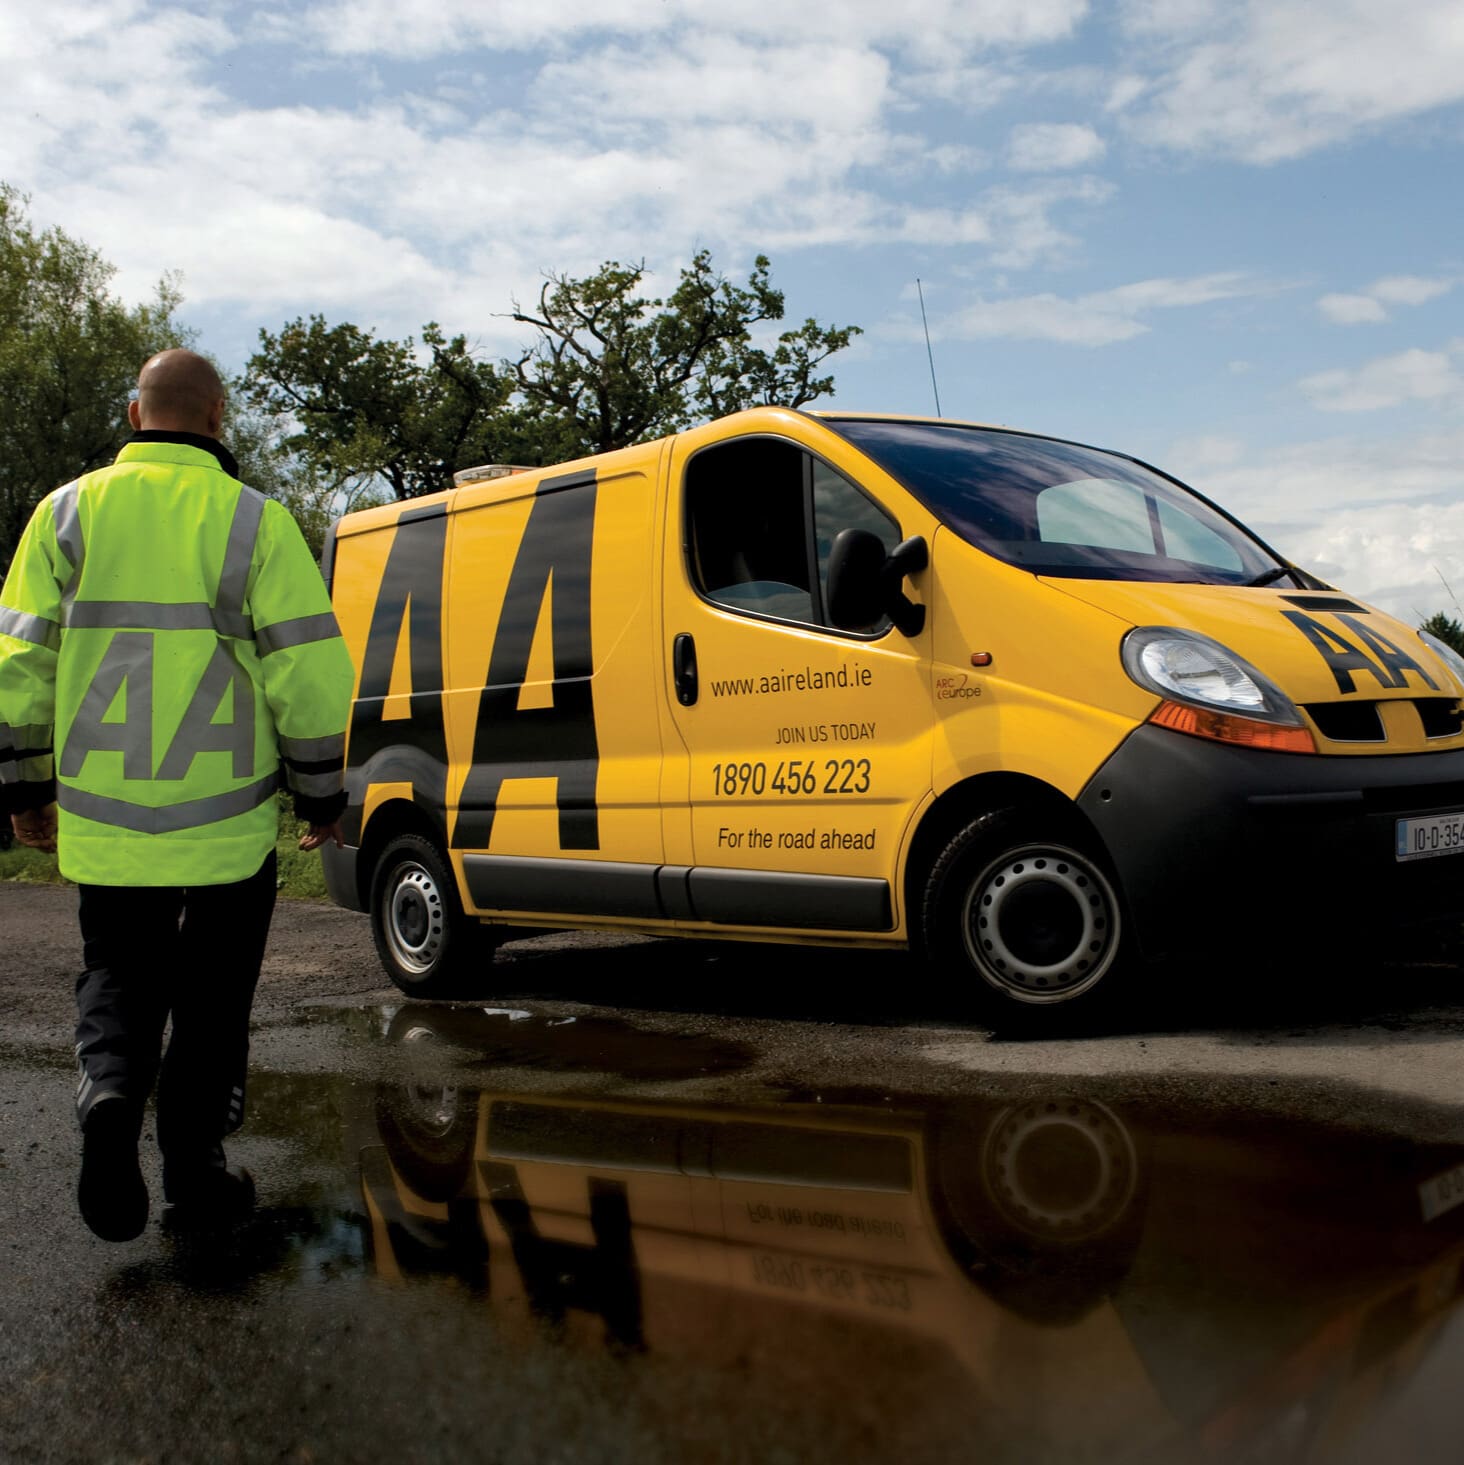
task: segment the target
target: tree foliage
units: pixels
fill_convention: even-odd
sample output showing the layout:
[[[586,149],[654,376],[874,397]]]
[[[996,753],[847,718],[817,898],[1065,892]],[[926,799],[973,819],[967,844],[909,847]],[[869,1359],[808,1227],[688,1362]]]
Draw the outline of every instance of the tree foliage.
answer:
[[[108,463],[131,435],[125,412],[141,363],[158,350],[190,343],[190,337],[174,317],[181,298],[174,278],[163,276],[150,303],[130,308],[109,293],[115,270],[95,249],[55,228],[37,232],[27,218],[25,196],[0,182],[0,404],[0,573],[6,566],[38,500],[73,477]]]
[[[296,520],[317,561],[321,558],[327,531],[333,519],[343,513],[386,501],[377,479],[331,473],[309,456],[293,449],[274,418],[248,404],[238,383],[230,386],[229,407],[222,433],[238,464],[240,480],[259,491],[282,502]]]
[[[665,298],[648,298],[639,293],[646,266],[608,262],[595,274],[580,280],[551,274],[542,286],[535,312],[516,307],[511,318],[534,329],[536,341],[512,366],[522,397],[570,426],[582,452],[603,452],[678,430],[695,421],[763,403],[798,407],[833,391],[833,375],[816,376],[817,367],[857,335],[859,327],[823,327],[810,317],[799,329],[782,332],[770,348],[754,344],[753,328],[784,316],[784,294],[770,286],[768,258],[759,255],[745,289],[714,272],[708,251],[700,251]]]
[[[1423,622],[1420,629],[1433,635],[1460,654],[1464,656],[1464,624],[1442,612],[1438,612]]]
[[[421,353],[413,340],[380,339],[350,322],[332,326],[316,315],[288,323],[275,335],[261,330],[259,350],[250,358],[239,384],[246,404],[284,424],[281,444],[323,479],[343,484],[382,479],[399,500],[445,488],[456,468],[492,461],[514,461],[530,444],[522,428],[524,414],[510,408],[513,382],[492,363],[474,357],[462,335],[449,339],[435,322],[423,327]]]
[[[818,369],[859,332],[857,327],[824,327],[813,319],[760,343],[756,329],[783,319],[784,295],[770,285],[768,260],[760,255],[745,288],[716,273],[705,250],[681,273],[675,289],[661,299],[641,293],[646,267],[609,262],[585,279],[548,275],[533,311],[515,307],[510,318],[533,329],[533,343],[515,359],[491,362],[473,354],[463,336],[448,338],[436,322],[424,326],[420,341],[383,339],[348,322],[332,326],[319,316],[294,320],[273,335],[263,330],[240,384],[249,406],[283,424],[282,446],[325,482],[384,482],[399,500],[442,489],[457,469],[489,462],[541,465],[610,450],[678,430],[692,422],[764,402],[797,407],[833,391],[833,377]]]

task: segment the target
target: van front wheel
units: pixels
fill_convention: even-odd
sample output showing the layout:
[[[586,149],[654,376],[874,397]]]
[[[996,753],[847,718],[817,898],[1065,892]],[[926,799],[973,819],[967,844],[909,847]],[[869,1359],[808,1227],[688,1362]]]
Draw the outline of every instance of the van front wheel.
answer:
[[[945,975],[978,978],[972,990],[976,1005],[999,1024],[1040,1027],[1077,1007],[1094,1007],[1101,986],[1105,999],[1112,995],[1120,955],[1122,923],[1118,898],[1106,874],[1076,838],[1021,810],[1001,810],[977,818],[952,840],[934,864],[924,900],[923,927],[926,952]]]
[[[480,996],[487,985],[487,971],[495,946],[488,929],[463,911],[451,868],[431,840],[410,832],[392,839],[382,851],[373,876],[370,908],[373,934],[380,959],[394,985],[412,997],[429,999]]]

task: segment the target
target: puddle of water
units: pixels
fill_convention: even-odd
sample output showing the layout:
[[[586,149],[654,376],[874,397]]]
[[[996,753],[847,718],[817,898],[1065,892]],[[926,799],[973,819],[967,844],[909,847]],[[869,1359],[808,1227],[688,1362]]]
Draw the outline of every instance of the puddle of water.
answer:
[[[732,1106],[587,1095],[587,1076],[624,1072],[653,1080],[746,1064],[747,1053],[717,1039],[655,1035],[600,1019],[549,1020],[526,1010],[408,1006],[376,1013],[379,1082],[263,1073],[254,1080],[250,1133],[291,1150],[297,1205],[263,1212],[226,1247],[180,1239],[109,1281],[108,1305],[150,1328],[178,1293],[332,1318],[336,1346],[319,1368],[343,1397],[375,1401],[336,1415],[317,1379],[313,1451],[342,1459],[342,1437],[364,1428],[380,1449],[431,1459],[474,1439],[492,1459],[835,1461],[1339,1461],[1432,1459],[1432,1441],[1454,1441],[1464,1410],[1454,1382],[1464,1364],[1464,1146],[1366,1135],[1275,1117],[1208,1113],[1200,1102],[1163,1114],[1065,1085],[1016,1102],[998,1095]],[[263,1349],[255,1387],[280,1393],[296,1386],[297,1356]],[[303,1447],[273,1416],[242,1436],[272,1450]]]

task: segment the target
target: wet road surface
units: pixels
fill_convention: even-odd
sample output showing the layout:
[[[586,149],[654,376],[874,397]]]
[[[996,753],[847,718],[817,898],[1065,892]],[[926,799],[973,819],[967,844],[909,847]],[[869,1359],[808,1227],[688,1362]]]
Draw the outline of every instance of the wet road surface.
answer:
[[[1461,1458],[1464,1350],[1464,986],[1450,969],[1369,973],[1290,1006],[1254,990],[1190,1020],[1060,1042],[1000,1044],[952,1019],[900,964],[808,953],[718,953],[661,942],[529,943],[502,953],[502,995],[483,1005],[412,1004],[381,985],[361,923],[332,910],[278,921],[257,1016],[248,1124],[230,1151],[256,1173],[262,1202],[254,1219],[224,1234],[179,1233],[159,1214],[135,1243],[107,1246],[75,1219],[66,992],[35,965],[42,919],[66,919],[65,896],[1,893],[8,1009],[0,1050],[0,1227],[7,1265],[0,1311],[0,1458],[9,1461],[594,1461],[1451,1462]]]

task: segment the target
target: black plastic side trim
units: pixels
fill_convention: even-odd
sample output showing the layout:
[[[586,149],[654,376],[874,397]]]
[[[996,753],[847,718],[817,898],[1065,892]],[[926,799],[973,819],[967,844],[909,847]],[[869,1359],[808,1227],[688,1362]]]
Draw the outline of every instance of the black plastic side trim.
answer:
[[[678,866],[662,866],[657,872],[657,890],[662,909],[668,919],[690,921],[696,919],[689,888],[690,867]]]
[[[796,873],[657,866],[639,863],[465,853],[462,861],[472,904],[480,910],[710,922],[731,926],[762,926],[809,930],[889,930],[893,923],[888,883],[880,879],[821,876]]]
[[[800,929],[889,930],[893,923],[888,882],[879,879],[694,867],[689,874],[689,890],[697,919],[728,925],[766,926]]]
[[[650,864],[536,857],[501,856],[467,853],[463,857],[464,873],[473,904],[479,909],[610,916],[649,919],[666,919],[657,894],[656,875],[660,867]]]

